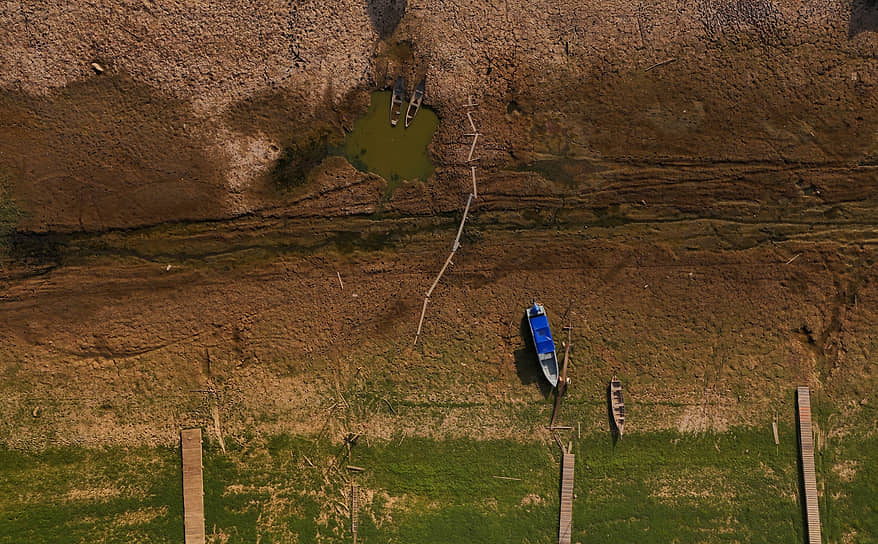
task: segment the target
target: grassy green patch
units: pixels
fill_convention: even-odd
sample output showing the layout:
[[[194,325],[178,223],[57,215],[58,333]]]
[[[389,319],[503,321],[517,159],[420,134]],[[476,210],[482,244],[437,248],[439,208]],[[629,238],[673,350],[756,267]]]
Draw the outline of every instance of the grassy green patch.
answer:
[[[351,479],[360,485],[360,535],[363,542],[477,543],[512,542],[547,543],[557,540],[559,493],[559,451],[554,442],[408,438],[377,442],[360,439],[348,460],[346,446],[299,437],[280,436],[229,444],[228,454],[207,443],[204,458],[206,523],[208,536],[222,542],[349,542],[348,491]],[[802,542],[803,535],[795,429],[781,426],[779,448],[774,445],[770,430],[737,428],[725,433],[684,434],[663,432],[633,434],[614,444],[608,435],[594,434],[573,440],[576,465],[573,542],[699,543],[704,542]],[[156,448],[86,450],[67,448],[39,453],[0,452],[3,471],[0,483],[0,542],[179,542],[183,539],[179,450]],[[878,488],[872,467],[878,448],[874,438],[856,435],[826,449],[817,468],[833,497],[827,504],[826,531],[830,542],[855,534],[854,542],[871,542],[878,536],[878,522],[873,499]],[[342,468],[349,463],[367,468],[363,473],[350,473]]]
[[[78,448],[62,448],[33,455],[0,449],[0,543],[47,542],[57,543],[104,542],[182,542],[182,486],[178,473],[178,453],[169,449],[138,448],[131,450],[120,448],[89,450]]]
[[[862,543],[878,541],[878,472],[874,468],[878,462],[878,435],[875,431],[875,423],[878,419],[878,411],[875,407],[876,395],[872,392],[870,402],[860,405],[853,403],[840,410],[819,399],[814,406],[819,429],[815,462],[818,473],[818,487],[823,487],[820,503],[824,542],[851,542]]]
[[[769,432],[739,429],[723,434],[683,435],[668,432],[631,435],[614,446],[607,436],[590,436],[573,447],[577,455],[576,499],[574,503],[574,542],[733,542],[793,542],[801,536],[801,513],[796,501],[797,469],[792,429],[784,429],[784,448],[776,450]],[[358,461],[374,468],[369,477],[371,486],[386,486],[389,493],[406,496],[415,507],[394,517],[393,537],[385,533],[386,541],[446,542],[464,540],[471,542],[550,542],[557,538],[558,478],[557,447],[497,440],[488,442],[407,440],[371,451],[367,460],[360,451]],[[507,481],[494,476],[520,478]]]

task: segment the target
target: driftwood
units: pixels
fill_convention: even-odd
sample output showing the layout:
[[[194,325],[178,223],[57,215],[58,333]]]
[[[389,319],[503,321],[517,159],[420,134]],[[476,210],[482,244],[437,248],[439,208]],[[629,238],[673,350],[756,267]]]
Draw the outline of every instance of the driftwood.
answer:
[[[650,71],[656,68],[667,65],[676,61],[678,59],[676,58],[671,58],[666,60],[665,60],[652,65],[644,70],[646,72]]]

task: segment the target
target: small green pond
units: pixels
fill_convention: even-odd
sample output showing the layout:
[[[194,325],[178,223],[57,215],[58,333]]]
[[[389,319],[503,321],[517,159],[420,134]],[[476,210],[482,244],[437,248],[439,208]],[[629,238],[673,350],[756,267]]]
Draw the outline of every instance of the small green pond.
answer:
[[[368,112],[354,123],[353,130],[346,137],[344,145],[344,154],[351,164],[360,170],[376,173],[389,182],[389,190],[393,189],[400,181],[408,179],[419,179],[426,180],[433,171],[433,166],[428,153],[427,148],[438,125],[438,117],[432,110],[422,107],[408,128],[404,128],[404,122],[406,103],[399,123],[394,128],[389,122],[391,92],[373,92]]]

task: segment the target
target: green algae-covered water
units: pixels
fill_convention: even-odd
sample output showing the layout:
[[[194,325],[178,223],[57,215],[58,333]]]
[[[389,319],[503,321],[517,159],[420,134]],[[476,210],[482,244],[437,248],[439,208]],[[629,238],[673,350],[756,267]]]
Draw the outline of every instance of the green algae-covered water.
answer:
[[[407,103],[404,104],[402,116],[396,127],[391,126],[389,121],[391,92],[373,92],[368,112],[354,123],[353,130],[347,135],[344,145],[344,155],[358,169],[378,174],[390,183],[391,188],[406,179],[419,179],[426,180],[433,171],[433,166],[428,153],[427,148],[438,125],[438,117],[432,110],[422,107],[408,129],[404,128],[404,120]]]

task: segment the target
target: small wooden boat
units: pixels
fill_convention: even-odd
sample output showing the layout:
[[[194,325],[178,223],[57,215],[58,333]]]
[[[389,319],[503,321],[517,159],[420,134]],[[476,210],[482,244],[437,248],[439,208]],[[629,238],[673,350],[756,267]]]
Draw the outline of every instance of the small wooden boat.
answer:
[[[408,127],[419,110],[425,94],[425,79],[422,79],[416,88],[410,100],[406,114],[405,123],[405,127],[408,128]]]
[[[526,310],[529,325],[536,350],[539,363],[546,378],[554,388],[558,386],[559,374],[558,363],[555,346],[544,307],[540,304],[534,301],[532,306]]]
[[[621,437],[624,431],[625,415],[625,409],[621,383],[615,375],[611,380],[609,388],[611,409],[615,425],[620,437]]]
[[[396,126],[402,114],[402,109],[404,101],[405,90],[403,77],[400,76],[395,83],[391,98],[390,113],[390,122],[392,126]]]

